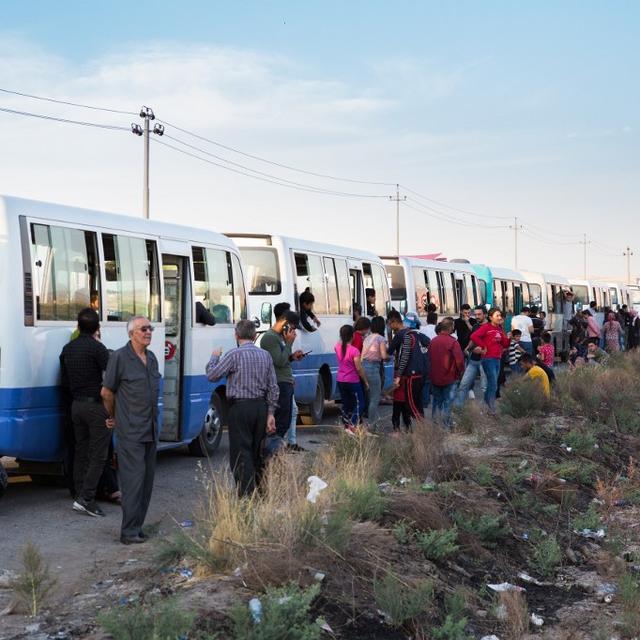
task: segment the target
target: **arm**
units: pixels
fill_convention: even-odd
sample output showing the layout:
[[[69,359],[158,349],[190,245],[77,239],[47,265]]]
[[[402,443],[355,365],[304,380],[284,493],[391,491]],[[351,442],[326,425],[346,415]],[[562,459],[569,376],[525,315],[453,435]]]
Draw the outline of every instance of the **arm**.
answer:
[[[103,405],[108,415],[106,422],[106,426],[109,428],[113,428],[115,425],[114,421],[115,409],[115,394],[108,388],[103,386],[101,390],[101,396],[103,403]]]
[[[358,355],[358,357],[354,357],[354,364],[365,388],[368,388],[368,382],[363,368],[361,363],[361,359]]]
[[[275,417],[274,417],[279,395],[279,389],[276,376],[275,369],[272,363],[270,363],[267,385],[267,398],[268,410],[266,431],[268,435],[276,432]]]
[[[219,352],[214,351],[206,367],[206,375],[209,381],[215,382],[227,376],[233,368],[234,360],[233,355],[234,351],[228,352],[221,360]]]
[[[387,351],[388,356],[392,356],[400,347],[402,343],[402,340],[398,333],[392,339]]]
[[[390,358],[388,351],[386,342],[383,339],[380,343],[380,352],[382,361],[386,361]]]
[[[105,373],[103,379],[103,385],[100,393],[104,407],[108,415],[106,422],[106,426],[110,428],[114,428],[115,404],[115,393],[118,389],[120,377],[119,365],[120,357],[118,352],[114,352],[109,358]]]
[[[275,367],[284,367],[290,362],[291,350],[290,345],[287,345],[283,348],[277,339],[273,335],[265,334],[260,343],[261,348],[265,349],[270,355]]]
[[[403,376],[409,361],[411,349],[411,336],[409,332],[406,332],[403,337],[402,342],[402,346],[400,352],[400,356],[396,375],[399,377]]]
[[[300,316],[300,322],[303,328],[308,332],[312,332],[316,330],[316,327],[309,322],[309,318],[313,318],[313,314],[305,311],[301,311]]]
[[[209,326],[214,326],[216,322],[215,318],[211,312],[198,300],[196,303],[196,323],[203,324]]]
[[[453,353],[455,361],[457,374],[460,379],[464,371],[465,365],[464,356],[461,348],[458,342],[456,341],[453,347]]]

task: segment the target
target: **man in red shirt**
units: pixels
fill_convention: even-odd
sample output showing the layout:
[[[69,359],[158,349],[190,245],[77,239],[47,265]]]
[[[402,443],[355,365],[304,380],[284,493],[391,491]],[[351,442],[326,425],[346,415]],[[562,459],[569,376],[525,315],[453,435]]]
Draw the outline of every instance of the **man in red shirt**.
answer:
[[[432,419],[436,420],[441,412],[443,420],[443,425],[449,429],[451,425],[451,405],[454,398],[457,385],[464,372],[464,357],[459,342],[451,335],[454,330],[454,323],[450,320],[444,320],[436,326],[436,336],[431,342],[428,353],[430,365],[431,392],[433,396]]]

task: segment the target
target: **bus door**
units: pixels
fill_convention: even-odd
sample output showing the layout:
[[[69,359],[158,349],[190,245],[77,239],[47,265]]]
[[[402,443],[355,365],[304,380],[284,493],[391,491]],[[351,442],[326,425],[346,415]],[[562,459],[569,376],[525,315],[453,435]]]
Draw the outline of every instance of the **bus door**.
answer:
[[[178,441],[180,437],[180,420],[181,410],[184,343],[185,289],[185,279],[188,275],[188,266],[187,259],[181,256],[162,254],[163,270],[164,296],[165,340],[165,365],[163,385],[163,405],[162,428],[160,435],[160,440],[169,441]]]
[[[467,303],[467,293],[463,275],[464,274],[456,272],[453,276],[454,281],[455,291],[456,311],[459,312],[461,308],[462,304]]]
[[[366,300],[364,296],[364,284],[363,273],[361,267],[357,266],[351,261],[349,261],[349,276],[352,299],[352,302],[360,305],[363,315],[366,315]]]

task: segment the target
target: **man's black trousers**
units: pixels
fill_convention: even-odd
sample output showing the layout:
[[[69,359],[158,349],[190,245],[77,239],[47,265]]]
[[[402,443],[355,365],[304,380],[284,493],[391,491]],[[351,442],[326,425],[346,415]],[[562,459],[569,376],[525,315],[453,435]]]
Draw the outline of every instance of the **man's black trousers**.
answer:
[[[228,416],[230,464],[240,496],[252,493],[259,483],[262,471],[261,443],[265,436],[268,411],[266,401],[261,399],[235,401],[230,405]]]
[[[105,421],[108,415],[101,402],[91,402],[79,400],[74,400],[71,409],[75,441],[75,452],[73,472],[76,496],[86,502],[92,502],[95,498],[96,490],[108,456],[109,444],[111,440],[112,431],[106,427]]]

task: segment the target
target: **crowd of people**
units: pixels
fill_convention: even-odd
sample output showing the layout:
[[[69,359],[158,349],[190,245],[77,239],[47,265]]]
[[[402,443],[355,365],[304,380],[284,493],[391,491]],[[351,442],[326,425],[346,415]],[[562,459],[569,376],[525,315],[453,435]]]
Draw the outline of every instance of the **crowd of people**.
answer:
[[[392,431],[410,430],[413,422],[423,417],[430,406],[432,419],[449,429],[452,425],[452,410],[473,398],[478,377],[487,409],[493,413],[508,371],[514,376],[527,376],[547,397],[555,380],[554,367],[557,356],[543,313],[534,307],[525,307],[511,319],[511,330],[506,333],[501,309],[463,304],[458,318],[447,317],[439,321],[435,305],[427,304],[425,328],[416,314],[391,310],[386,317],[377,314],[374,289],[366,289],[366,314],[354,303],[353,323],[341,326],[335,347],[342,420],[346,434],[355,434],[359,429],[384,430],[379,408],[382,403],[392,404],[391,425]],[[73,474],[73,510],[92,516],[105,516],[96,502],[97,495],[122,504],[121,541],[126,544],[145,542],[143,524],[150,501],[155,468],[157,433],[157,404],[160,374],[157,360],[149,348],[153,327],[148,319],[138,315],[128,321],[129,343],[111,354],[100,341],[99,315],[93,307],[80,311],[77,329],[60,355],[63,387],[67,395]],[[315,332],[322,324],[313,311],[314,297],[308,289],[300,294],[298,314],[286,301],[275,305],[273,324],[256,345],[256,327],[252,321],[242,320],[234,327],[237,347],[224,354],[215,348],[205,369],[211,382],[226,379],[230,464],[240,495],[250,495],[259,484],[266,458],[280,451],[301,452],[296,436],[297,409],[292,364],[309,354],[292,348],[298,331]],[[604,363],[612,352],[637,348],[639,343],[640,319],[634,309],[604,310],[605,322],[598,324],[594,302],[589,308],[576,313],[566,324],[570,332],[570,367]],[[392,363],[393,379],[388,392],[386,382],[387,363]],[[117,478],[112,463],[114,430],[118,465]]]

